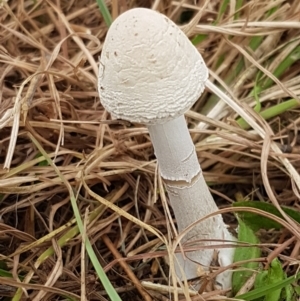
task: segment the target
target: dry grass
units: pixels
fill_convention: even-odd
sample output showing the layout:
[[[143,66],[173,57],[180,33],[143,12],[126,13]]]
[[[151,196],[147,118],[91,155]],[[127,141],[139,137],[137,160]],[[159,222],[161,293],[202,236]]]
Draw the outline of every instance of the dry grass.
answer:
[[[0,262],[5,262],[13,278],[0,278],[0,295],[13,296],[16,287],[22,287],[22,300],[62,300],[67,293],[76,301],[86,291],[86,300],[107,300],[106,294],[83,250],[83,240],[76,230],[68,189],[53,167],[47,163],[38,148],[39,144],[57,166],[64,179],[70,184],[78,200],[78,206],[85,222],[85,230],[93,245],[99,260],[123,300],[169,300],[163,289],[141,288],[140,281],[149,281],[165,285],[169,283],[168,268],[163,259],[167,253],[162,242],[154,233],[163,233],[169,240],[171,232],[170,222],[165,213],[164,193],[159,184],[153,150],[145,127],[121,121],[112,121],[100,104],[96,87],[98,58],[107,29],[94,0],[74,1],[3,1],[0,10],[0,168]],[[299,210],[299,190],[292,175],[270,149],[270,141],[276,141],[282,150],[289,149],[282,155],[298,173],[300,169],[299,109],[290,110],[262,124],[269,134],[263,142],[257,133],[237,128],[235,113],[225,107],[221,121],[208,119],[199,113],[210,95],[207,91],[187,116],[205,177],[220,208],[227,207],[239,197],[270,202],[276,205],[287,205]],[[299,45],[299,27],[300,3],[296,1],[270,1],[260,2],[252,0],[240,9],[238,19],[234,20],[234,1],[230,1],[226,12],[221,17],[217,26],[211,26],[220,9],[220,1],[210,1],[203,11],[199,24],[188,29],[188,35],[192,37],[199,33],[208,34],[207,38],[198,46],[215,78],[224,79],[233,76],[233,81],[228,83],[231,94],[253,107],[256,101],[248,95],[254,85],[258,68],[271,77],[278,65],[295,45]],[[298,224],[287,217],[287,231],[261,233],[263,242],[273,244],[263,248],[268,259],[279,256],[286,265],[299,262],[300,233]],[[260,100],[264,108],[300,94],[300,62],[295,61],[278,80],[261,93]],[[195,14],[201,8],[192,1],[147,0],[109,1],[113,17],[134,6],[152,7],[166,14],[178,23],[183,12],[189,10]],[[194,296],[192,300],[217,300],[224,293],[215,290],[203,296]],[[254,52],[248,47],[252,36],[263,36],[260,46]],[[108,207],[93,197],[93,192],[118,207],[120,211]],[[235,76],[233,68],[241,58],[244,66],[239,76]],[[224,217],[233,228],[237,224],[229,209]],[[276,3],[280,8],[268,19],[267,11]],[[196,126],[200,122],[207,122],[211,127],[201,132]],[[23,285],[17,278],[26,275],[32,282]],[[130,216],[139,218],[142,222],[138,225]],[[294,271],[292,264],[288,271]]]

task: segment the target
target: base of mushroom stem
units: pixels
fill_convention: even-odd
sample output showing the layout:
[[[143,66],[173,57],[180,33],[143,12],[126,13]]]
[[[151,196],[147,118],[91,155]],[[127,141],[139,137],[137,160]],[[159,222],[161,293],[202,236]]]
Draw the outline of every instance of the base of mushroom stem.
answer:
[[[185,258],[184,258],[182,254],[176,254],[175,265],[175,271],[180,281],[184,281],[185,280],[189,281],[193,281],[193,288],[198,291],[203,281],[210,273],[210,268],[213,268],[215,266],[225,267],[230,265],[233,261],[233,257],[235,249],[233,248],[224,248],[217,251],[210,249],[205,249],[205,257],[210,256],[212,257],[211,267],[201,265],[201,263],[196,263],[195,257],[199,259],[199,252],[203,254],[204,250],[193,252],[187,252]],[[213,285],[215,289],[230,289],[232,284],[232,271],[233,270],[229,269],[217,275],[215,279],[213,279]],[[213,257],[217,254],[216,258]]]

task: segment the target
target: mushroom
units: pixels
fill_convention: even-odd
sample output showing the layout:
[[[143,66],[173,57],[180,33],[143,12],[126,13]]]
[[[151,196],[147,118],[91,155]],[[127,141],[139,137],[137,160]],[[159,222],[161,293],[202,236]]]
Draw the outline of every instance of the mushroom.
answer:
[[[179,233],[198,220],[218,210],[205,181],[200,167],[195,149],[186,124],[184,113],[189,110],[203,92],[208,76],[208,70],[200,54],[181,30],[169,19],[165,16],[152,10],[143,8],[135,8],[124,13],[115,20],[109,29],[103,46],[100,60],[98,88],[101,102],[105,109],[111,113],[113,117],[147,125],[161,173],[177,223]],[[183,242],[197,242],[203,245],[210,245],[216,243],[208,240],[233,241],[233,237],[224,223],[221,214],[206,219],[192,228],[184,237]],[[176,271],[179,279],[191,279],[199,276],[199,266],[207,269],[211,264],[215,251],[211,248],[201,249],[201,245],[199,250],[177,255]],[[218,249],[218,259],[221,266],[232,264],[234,249],[229,247]],[[231,272],[224,272],[217,277],[217,281],[223,289],[231,286]],[[184,277],[179,271],[184,270]]]

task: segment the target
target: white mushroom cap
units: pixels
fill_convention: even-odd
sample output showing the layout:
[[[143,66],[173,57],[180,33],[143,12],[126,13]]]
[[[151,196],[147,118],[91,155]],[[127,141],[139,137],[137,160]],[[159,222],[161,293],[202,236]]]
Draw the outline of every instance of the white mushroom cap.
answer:
[[[102,104],[114,117],[131,121],[148,124],[163,123],[184,114],[196,101],[203,92],[205,83],[208,77],[208,71],[202,57],[185,35],[173,22],[163,15],[150,9],[140,8],[135,8],[124,13],[115,20],[109,29],[104,43],[100,60],[98,88]]]

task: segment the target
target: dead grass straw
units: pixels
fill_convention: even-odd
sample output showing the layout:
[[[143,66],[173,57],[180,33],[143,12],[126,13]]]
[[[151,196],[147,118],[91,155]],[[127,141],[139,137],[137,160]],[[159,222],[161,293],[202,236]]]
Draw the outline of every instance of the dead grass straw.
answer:
[[[163,190],[158,188],[157,168],[152,146],[145,128],[122,121],[112,121],[99,102],[97,87],[98,58],[107,29],[94,0],[74,1],[3,1],[0,10],[0,259],[13,278],[0,277],[0,289],[4,296],[13,296],[17,288],[21,288],[21,295],[32,300],[56,300],[67,296],[72,300],[107,300],[107,296],[84,251],[84,240],[77,231],[68,190],[53,168],[47,162],[30,137],[34,137],[43,148],[73,189],[84,224],[85,232],[109,278],[123,300],[170,300],[168,288],[170,289],[169,268],[164,259],[172,245],[175,229]],[[294,49],[299,50],[299,24],[300,4],[296,1],[249,1],[236,12],[234,5],[235,1],[230,1],[224,14],[219,15],[221,1],[208,1],[204,7],[197,5],[197,1],[137,0],[133,1],[108,1],[113,17],[134,6],[152,7],[169,16],[193,38],[199,34],[203,35],[202,42],[197,45],[209,67],[218,78],[223,79],[233,95],[250,108],[255,106],[255,99],[250,93],[255,86],[258,72],[262,78],[274,80],[260,94],[261,108],[266,108],[292,97],[299,100],[300,90],[300,60],[295,59],[278,78],[274,76],[278,67]],[[282,163],[283,157],[298,173],[300,169],[299,108],[287,111],[268,121],[270,135],[263,141],[255,131],[246,131],[237,126],[235,113],[225,107],[219,119],[210,119],[203,115],[207,100],[212,97],[207,91],[187,115],[191,131],[205,176],[220,208],[227,207],[239,197],[273,203],[278,207],[285,205],[299,211],[300,194],[290,173]],[[299,224],[288,217],[279,220],[289,231],[261,231],[262,248],[267,261],[278,255],[289,273],[293,273],[299,262]],[[191,296],[192,300],[226,300],[225,292],[213,290],[201,296]],[[222,209],[227,222],[234,229],[236,222],[232,213],[235,209]],[[270,141],[275,141],[282,154],[274,153],[270,148]],[[261,39],[255,50],[249,46],[252,37]],[[197,126],[200,122],[208,124],[206,130],[198,131]],[[188,293],[187,288],[178,288],[177,293]],[[31,282],[23,283],[23,276],[30,276]],[[268,16],[268,11],[275,7],[277,11]],[[212,24],[218,17],[218,24]]]

